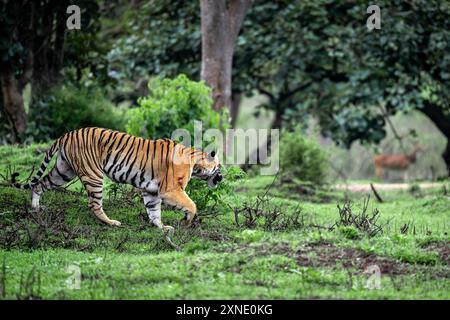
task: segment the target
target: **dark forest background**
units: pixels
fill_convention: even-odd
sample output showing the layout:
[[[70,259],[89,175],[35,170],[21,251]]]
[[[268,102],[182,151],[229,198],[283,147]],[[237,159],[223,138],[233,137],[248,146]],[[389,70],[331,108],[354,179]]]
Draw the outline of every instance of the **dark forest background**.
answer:
[[[219,112],[223,108],[227,109],[232,127],[243,123],[243,115],[251,115],[250,123],[267,123],[267,127],[293,131],[300,124],[304,133],[313,120],[320,137],[344,149],[356,145],[367,151],[354,154],[360,157],[386,148],[406,153],[426,134],[418,127],[401,127],[402,120],[393,124],[386,121],[399,115],[413,115],[419,127],[425,120],[442,146],[431,150],[450,169],[450,109],[449,105],[450,57],[450,7],[448,1],[379,1],[381,12],[381,29],[369,31],[365,24],[369,16],[366,1],[252,1],[246,0],[192,1],[164,0],[142,1],[43,0],[38,2],[23,0],[14,1],[2,0],[0,4],[0,71],[1,92],[0,107],[0,143],[25,143],[47,141],[75,128],[93,125],[125,130],[129,119],[128,109],[138,107],[138,98],[149,95],[148,82],[156,77],[172,79],[182,74],[195,81],[202,80],[212,89],[212,110]],[[81,10],[81,30],[67,30],[66,23],[68,17],[67,6],[77,4]],[[387,135],[394,147],[386,146]]]

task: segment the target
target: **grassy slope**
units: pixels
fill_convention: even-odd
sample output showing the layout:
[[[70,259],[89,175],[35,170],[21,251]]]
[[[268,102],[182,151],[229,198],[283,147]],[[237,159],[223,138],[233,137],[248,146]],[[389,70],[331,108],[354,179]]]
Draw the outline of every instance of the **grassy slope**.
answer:
[[[450,298],[449,225],[450,200],[439,190],[424,191],[414,197],[407,192],[382,193],[386,201],[382,204],[370,203],[369,209],[376,207],[381,211],[381,223],[386,224],[384,233],[372,238],[359,234],[357,239],[351,239],[354,234],[343,229],[326,230],[338,219],[337,203],[342,204],[349,196],[355,203],[355,210],[362,201],[362,196],[330,191],[323,191],[310,196],[300,196],[293,185],[274,186],[272,203],[281,207],[284,215],[291,216],[300,204],[302,224],[288,225],[280,231],[265,231],[262,226],[250,231],[236,225],[231,210],[217,217],[203,218],[200,225],[192,229],[177,229],[173,241],[182,247],[178,253],[165,241],[158,230],[149,226],[145,218],[143,205],[125,193],[105,199],[105,210],[111,218],[123,221],[124,227],[114,228],[101,225],[88,213],[86,195],[75,184],[68,192],[47,192],[41,202],[46,206],[40,214],[27,212],[29,193],[7,187],[0,187],[0,267],[4,260],[4,268],[0,268],[0,285],[4,278],[6,298],[27,298],[31,297],[54,298],[138,298],[256,298],[404,298]],[[38,166],[43,155],[38,153],[44,146],[32,146],[27,148],[0,147],[0,174],[8,171],[9,164],[22,172],[21,178],[26,178],[32,165]],[[263,192],[272,179],[268,177],[256,177],[239,183],[239,197],[234,206],[240,206]],[[362,271],[370,264],[377,264],[381,269],[381,290],[369,290],[364,287],[369,276]],[[81,271],[81,289],[69,289],[65,283],[69,276],[67,269],[69,265],[78,265]],[[164,223],[175,225],[182,214],[171,211],[163,211]],[[406,234],[401,234],[400,227],[409,223],[410,227]],[[35,221],[48,226],[39,228]]]

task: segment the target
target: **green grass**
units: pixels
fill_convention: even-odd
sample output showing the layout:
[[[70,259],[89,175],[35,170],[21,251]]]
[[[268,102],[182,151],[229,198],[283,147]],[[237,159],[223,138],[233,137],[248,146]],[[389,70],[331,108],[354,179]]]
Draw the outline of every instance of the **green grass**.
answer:
[[[236,225],[232,209],[222,209],[218,215],[202,217],[196,227],[187,229],[177,227],[172,240],[182,248],[178,252],[165,240],[160,231],[148,224],[143,205],[125,189],[113,195],[111,185],[107,189],[104,203],[105,213],[124,224],[119,229],[102,225],[89,212],[84,191],[75,184],[66,191],[52,191],[44,194],[40,202],[44,207],[39,213],[28,210],[30,193],[5,186],[0,187],[0,298],[11,299],[43,298],[48,299],[298,299],[322,298],[343,299],[450,299],[449,232],[450,199],[440,188],[422,191],[420,195],[413,195],[407,191],[381,192],[385,202],[380,204],[371,199],[368,213],[377,208],[381,214],[378,221],[384,232],[372,237],[353,226],[331,228],[339,218],[337,204],[343,205],[346,200],[352,200],[354,213],[360,211],[365,195],[336,191],[329,187],[319,189],[313,188],[307,192],[295,181],[291,183],[275,183],[269,192],[271,197],[266,211],[273,207],[281,211],[280,219],[298,214],[300,218],[295,224],[292,220],[268,229],[264,219],[260,219],[252,230],[243,225],[244,217],[240,216],[240,225]],[[28,177],[32,164],[39,166],[45,145],[25,147],[0,147],[0,174],[20,170],[22,179]],[[257,176],[235,183],[238,197],[232,206],[239,208],[254,202],[256,197],[263,194],[274,178]],[[381,273],[380,289],[366,289],[369,274],[363,272],[370,264],[379,266]],[[66,282],[71,279],[70,267],[80,269],[81,289],[71,289]],[[183,214],[165,209],[162,222],[175,226]]]

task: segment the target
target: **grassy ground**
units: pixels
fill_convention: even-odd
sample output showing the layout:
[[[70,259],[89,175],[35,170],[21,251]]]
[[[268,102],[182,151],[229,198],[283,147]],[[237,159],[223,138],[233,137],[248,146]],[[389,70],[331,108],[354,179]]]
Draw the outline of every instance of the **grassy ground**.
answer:
[[[381,192],[384,204],[370,199],[364,216],[364,195],[334,191],[331,187],[318,189],[291,181],[275,182],[265,196],[268,186],[272,184],[273,177],[253,177],[236,183],[237,198],[233,198],[232,206],[210,216],[203,216],[193,229],[177,228],[172,240],[182,248],[178,252],[147,221],[143,204],[127,190],[109,187],[106,193],[105,210],[109,216],[122,222],[124,227],[114,228],[102,225],[88,212],[86,195],[77,183],[68,189],[49,192],[42,197],[43,210],[33,213],[29,208],[29,193],[4,186],[0,187],[0,298],[12,299],[42,298],[91,299],[168,299],[177,298],[254,299],[345,298],[378,299],[450,299],[450,219],[449,186],[428,190]],[[34,145],[27,148],[0,147],[0,173],[6,176],[12,171],[20,171],[22,179],[26,178],[33,164],[39,165],[45,145]],[[182,214],[168,210],[163,212],[163,222],[176,226]],[[358,221],[350,223],[348,217],[356,217]]]

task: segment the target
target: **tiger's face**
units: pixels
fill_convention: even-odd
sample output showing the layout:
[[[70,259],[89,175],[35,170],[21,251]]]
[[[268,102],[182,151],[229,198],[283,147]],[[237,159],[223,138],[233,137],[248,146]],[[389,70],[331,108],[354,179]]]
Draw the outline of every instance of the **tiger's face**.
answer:
[[[192,177],[200,179],[208,182],[209,187],[213,188],[217,186],[223,179],[223,177],[220,171],[221,165],[218,158],[217,153],[213,151],[209,154],[205,153],[204,156],[198,161],[197,161],[193,168]]]

